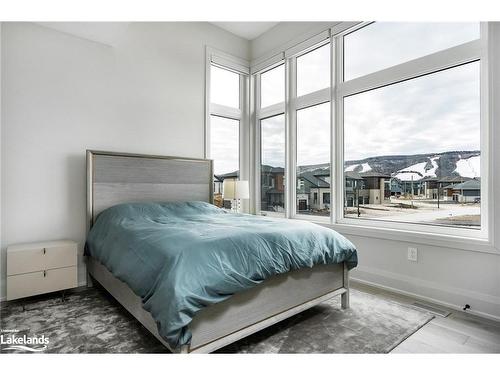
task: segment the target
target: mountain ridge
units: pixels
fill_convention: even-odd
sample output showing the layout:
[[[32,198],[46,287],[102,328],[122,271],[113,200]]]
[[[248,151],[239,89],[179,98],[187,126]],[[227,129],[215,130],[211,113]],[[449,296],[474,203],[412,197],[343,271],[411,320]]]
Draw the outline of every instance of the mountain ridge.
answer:
[[[450,151],[438,153],[432,153],[409,155],[391,155],[368,157],[368,158],[346,161],[344,168],[351,171],[362,173],[367,171],[371,171],[393,176],[404,179],[411,179],[412,176],[416,180],[426,177],[435,177],[439,178],[450,177],[470,177],[468,178],[480,177],[479,159],[480,155],[480,151],[476,150],[470,151]],[[327,169],[329,166],[328,162],[322,164],[299,166],[298,173],[310,172]]]

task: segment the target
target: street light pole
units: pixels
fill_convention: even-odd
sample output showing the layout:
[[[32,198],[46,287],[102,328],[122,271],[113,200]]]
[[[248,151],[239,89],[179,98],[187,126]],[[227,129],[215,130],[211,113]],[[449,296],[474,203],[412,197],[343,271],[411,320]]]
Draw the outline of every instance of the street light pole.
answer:
[[[359,200],[359,188],[358,181],[356,181],[356,190],[357,206],[357,216],[359,219],[360,215]]]
[[[438,189],[437,196],[437,206],[439,210],[440,207],[440,191],[441,183],[438,182],[438,187],[437,191]]]
[[[413,209],[413,195],[414,191],[413,180],[413,174],[411,177],[411,206]]]

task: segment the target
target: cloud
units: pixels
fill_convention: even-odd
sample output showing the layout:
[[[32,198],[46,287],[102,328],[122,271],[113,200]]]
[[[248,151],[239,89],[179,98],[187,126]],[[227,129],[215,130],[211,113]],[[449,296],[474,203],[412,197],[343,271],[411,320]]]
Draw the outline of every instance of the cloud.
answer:
[[[217,175],[232,172],[239,169],[239,121],[215,116],[211,116],[210,139],[210,143],[211,157],[214,161],[214,173]]]
[[[479,62],[474,62],[440,72],[348,97],[344,101],[344,120],[345,160],[361,159],[372,156],[427,153],[436,153],[457,150],[477,150],[480,146],[480,119]]]
[[[285,119],[283,114],[276,116],[261,120],[261,163],[264,165],[269,165],[275,167],[285,167]]]

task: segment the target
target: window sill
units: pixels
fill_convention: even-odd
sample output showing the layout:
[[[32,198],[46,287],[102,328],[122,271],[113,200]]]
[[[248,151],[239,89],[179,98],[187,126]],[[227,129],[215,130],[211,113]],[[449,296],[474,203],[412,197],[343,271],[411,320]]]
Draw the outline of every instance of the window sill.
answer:
[[[489,240],[476,238],[464,237],[433,233],[404,230],[389,228],[372,227],[355,224],[351,224],[339,223],[333,224],[320,221],[309,218],[308,220],[317,224],[323,226],[333,229],[344,235],[351,235],[363,237],[406,242],[417,244],[422,244],[437,247],[443,247],[467,251],[471,251],[485,253],[500,255],[500,250],[495,248],[493,243]],[[306,220],[302,217],[296,217],[293,219]]]

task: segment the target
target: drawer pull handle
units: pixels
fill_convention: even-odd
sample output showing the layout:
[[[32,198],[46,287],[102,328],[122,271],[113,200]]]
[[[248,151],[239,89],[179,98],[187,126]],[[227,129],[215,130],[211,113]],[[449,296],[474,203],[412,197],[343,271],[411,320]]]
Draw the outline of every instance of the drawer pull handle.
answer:
[[[46,252],[46,248],[43,248],[43,253],[45,256]]]
[[[46,277],[46,271],[44,269],[43,274],[43,276]]]

